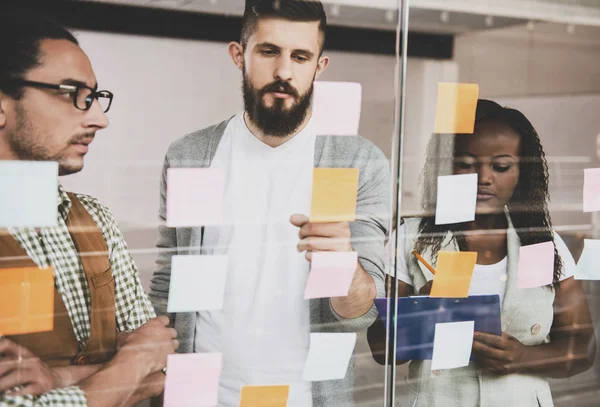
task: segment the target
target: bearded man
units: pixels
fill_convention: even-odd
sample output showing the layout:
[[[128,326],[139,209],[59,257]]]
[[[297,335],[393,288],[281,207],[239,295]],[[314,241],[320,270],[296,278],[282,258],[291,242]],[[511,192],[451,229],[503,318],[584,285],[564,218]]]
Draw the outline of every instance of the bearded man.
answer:
[[[242,24],[241,41],[229,43],[228,51],[235,65],[242,72],[244,111],[219,124],[190,134],[174,142],[167,151],[161,185],[160,219],[166,222],[167,190],[167,169],[180,167],[217,168],[225,172],[224,225],[175,229],[160,225],[158,243],[159,255],[151,286],[151,299],[158,314],[167,314],[172,255],[224,255],[228,256],[227,277],[223,309],[216,311],[168,314],[179,334],[180,352],[223,353],[223,366],[219,388],[219,407],[239,407],[241,386],[247,385],[290,384],[288,407],[353,407],[353,360],[344,379],[320,382],[302,381],[302,374],[312,332],[355,332],[369,327],[377,315],[373,299],[384,296],[384,242],[388,222],[390,189],[388,161],[379,149],[362,137],[337,137],[316,135],[311,126],[311,107],[313,83],[329,65],[329,58],[323,55],[327,17],[320,1],[288,0],[256,0],[247,2]],[[312,174],[315,167],[358,168],[360,172],[356,222],[310,223],[307,215],[311,207]],[[304,292],[313,252],[357,251],[359,259],[348,295],[344,297],[304,300]]]

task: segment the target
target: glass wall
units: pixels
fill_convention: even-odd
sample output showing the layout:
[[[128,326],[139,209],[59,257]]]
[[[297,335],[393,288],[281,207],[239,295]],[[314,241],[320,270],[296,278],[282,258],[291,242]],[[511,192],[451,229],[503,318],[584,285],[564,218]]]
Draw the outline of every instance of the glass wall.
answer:
[[[136,266],[128,265],[132,284],[149,294],[150,308],[169,317],[181,342],[178,357],[170,356],[166,376],[160,376],[156,402],[178,407],[201,394],[207,405],[223,407],[513,406],[597,406],[600,370],[595,351],[600,321],[599,250],[600,118],[600,3],[591,1],[360,0],[323,0],[328,26],[324,46],[313,8],[309,24],[284,18],[263,18],[242,36],[242,16],[248,3],[266,5],[268,0],[83,0],[33,6],[72,30],[91,63],[99,86],[115,93],[106,129],[99,129],[80,173],[58,178],[64,189],[95,197],[111,211]],[[28,405],[41,398],[15,399],[0,388],[0,405]],[[78,273],[85,287],[84,268],[54,268],[55,279]],[[132,325],[118,323],[118,331],[134,331],[153,311]],[[291,1],[273,1],[270,14],[284,7]],[[4,220],[0,232],[24,225]],[[311,116],[301,102],[313,94]],[[81,321],[73,318],[75,330],[85,332]],[[149,406],[148,393],[138,405]],[[85,387],[84,379],[70,384]]]
[[[452,34],[453,54],[447,61],[408,57],[404,115],[400,159],[402,183],[399,199],[402,224],[396,246],[396,277],[389,295],[398,295],[396,350],[399,362],[394,373],[396,406],[489,406],[500,405],[541,406],[596,405],[600,377],[595,349],[599,330],[598,269],[595,265],[597,234],[594,180],[597,164],[596,147],[600,125],[596,112],[600,101],[597,69],[600,3],[590,1],[506,2],[411,2],[407,31]],[[428,294],[429,298],[403,298]]]

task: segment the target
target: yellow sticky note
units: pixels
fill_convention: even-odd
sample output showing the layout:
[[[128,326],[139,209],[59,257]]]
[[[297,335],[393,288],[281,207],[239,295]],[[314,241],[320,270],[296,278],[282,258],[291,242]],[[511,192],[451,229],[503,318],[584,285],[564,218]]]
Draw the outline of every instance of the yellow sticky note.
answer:
[[[430,297],[457,298],[467,298],[473,273],[477,258],[477,252],[453,252],[439,251],[438,258],[435,270],[436,270],[430,295]]]
[[[49,331],[53,330],[54,326],[54,277],[52,268],[25,267],[27,268],[12,268],[0,269],[0,335],[13,335]]]
[[[287,405],[289,394],[289,385],[279,385],[275,386],[242,386],[241,395],[240,407],[286,407]]]
[[[479,95],[479,85],[475,84],[445,83],[438,83],[438,89],[437,106],[436,113],[435,128],[434,132],[444,134],[472,134],[474,130],[475,117],[477,102]]]
[[[310,218],[310,223],[343,222],[351,222],[355,220],[356,216],[356,206],[359,177],[359,168],[315,168],[313,174],[313,181],[312,198]]]

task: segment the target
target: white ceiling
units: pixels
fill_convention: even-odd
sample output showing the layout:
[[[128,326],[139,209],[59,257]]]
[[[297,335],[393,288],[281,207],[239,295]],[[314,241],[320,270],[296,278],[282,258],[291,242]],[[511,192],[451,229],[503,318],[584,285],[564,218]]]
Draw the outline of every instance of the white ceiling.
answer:
[[[410,5],[409,29],[415,31],[461,34],[476,31],[495,30],[508,27],[523,26],[530,20],[545,21],[561,24],[575,24],[581,26],[600,27],[600,0],[407,0]],[[397,5],[401,0],[323,0],[327,10],[328,17],[330,24],[383,29],[395,29],[398,21]],[[226,15],[242,15],[244,8],[244,0],[79,0],[147,7],[154,7],[195,12],[212,13]]]

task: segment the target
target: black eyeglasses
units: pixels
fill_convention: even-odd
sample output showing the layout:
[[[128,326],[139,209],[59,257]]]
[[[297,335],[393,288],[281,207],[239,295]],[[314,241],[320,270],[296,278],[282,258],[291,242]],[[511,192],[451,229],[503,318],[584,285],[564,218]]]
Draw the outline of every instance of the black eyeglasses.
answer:
[[[94,100],[98,100],[98,101],[105,114],[109,110],[114,96],[112,92],[104,90],[98,91],[97,86],[93,88],[83,85],[54,84],[25,80],[17,80],[16,83],[23,86],[27,86],[39,88],[53,89],[61,91],[65,93],[73,93],[73,104],[77,109],[85,111],[89,110],[93,104]]]

